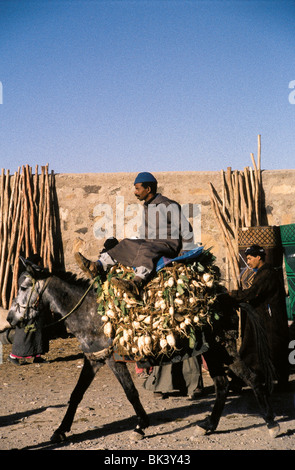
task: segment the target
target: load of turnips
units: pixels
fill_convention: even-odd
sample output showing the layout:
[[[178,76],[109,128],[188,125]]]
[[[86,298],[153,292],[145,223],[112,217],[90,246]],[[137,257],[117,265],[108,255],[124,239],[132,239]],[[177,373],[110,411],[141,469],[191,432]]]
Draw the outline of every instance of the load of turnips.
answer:
[[[98,312],[102,317],[105,335],[113,339],[113,343],[120,354],[125,355],[130,355],[136,359],[150,356],[169,355],[173,354],[183,339],[187,339],[188,346],[193,350],[195,343],[195,332],[207,323],[211,324],[219,318],[217,295],[221,290],[219,269],[214,264],[215,258],[209,250],[199,250],[198,256],[194,259],[189,259],[185,262],[174,261],[158,270],[155,275],[147,284],[138,298],[132,297],[125,292],[112,285],[111,280],[113,276],[130,280],[134,274],[133,269],[120,265],[114,266],[109,272],[105,281],[99,283],[97,292]]]

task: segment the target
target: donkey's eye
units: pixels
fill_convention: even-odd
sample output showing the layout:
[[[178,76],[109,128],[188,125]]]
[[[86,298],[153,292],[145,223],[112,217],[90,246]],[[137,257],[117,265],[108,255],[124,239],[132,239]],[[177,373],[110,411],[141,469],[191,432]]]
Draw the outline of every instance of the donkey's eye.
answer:
[[[27,288],[23,286],[20,287],[21,291],[26,291]]]

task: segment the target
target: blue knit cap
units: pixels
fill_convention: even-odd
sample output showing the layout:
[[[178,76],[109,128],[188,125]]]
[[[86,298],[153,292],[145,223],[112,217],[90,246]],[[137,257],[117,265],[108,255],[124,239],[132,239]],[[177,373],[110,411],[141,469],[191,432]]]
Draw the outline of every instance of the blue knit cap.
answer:
[[[151,173],[147,172],[142,172],[138,174],[134,182],[134,185],[138,183],[157,183],[157,181],[156,179]]]

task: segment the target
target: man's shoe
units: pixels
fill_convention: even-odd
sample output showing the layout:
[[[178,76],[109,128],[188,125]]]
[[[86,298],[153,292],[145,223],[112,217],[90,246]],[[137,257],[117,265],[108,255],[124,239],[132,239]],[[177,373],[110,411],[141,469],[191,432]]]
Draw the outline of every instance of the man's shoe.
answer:
[[[76,252],[74,255],[76,261],[78,265],[81,269],[87,276],[91,278],[94,278],[101,272],[99,263],[91,261],[85,258],[80,252]]]
[[[114,278],[111,279],[111,284],[118,289],[122,290],[124,292],[129,296],[135,297],[139,297],[140,293],[140,284],[136,282],[133,280],[129,280]]]

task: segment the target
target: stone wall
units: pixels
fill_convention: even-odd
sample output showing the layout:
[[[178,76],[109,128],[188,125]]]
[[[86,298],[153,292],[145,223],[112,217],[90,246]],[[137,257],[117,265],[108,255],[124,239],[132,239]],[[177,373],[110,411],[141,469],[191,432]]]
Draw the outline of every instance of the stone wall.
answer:
[[[113,213],[114,231],[116,227],[115,216],[119,206],[121,211],[123,203],[125,212],[127,206],[137,202],[133,192],[133,183],[137,173],[86,173],[84,174],[56,174],[56,186],[59,209],[65,264],[67,269],[77,272],[77,268],[73,256],[73,243],[78,236],[84,243],[82,250],[83,254],[95,260],[105,240],[94,238],[94,225],[97,219],[94,208],[99,204],[107,204],[112,207]],[[210,201],[209,181],[211,182],[219,193],[221,189],[220,172],[162,172],[154,173],[159,183],[159,192],[172,199],[176,200],[181,204],[188,204],[199,207],[201,211],[201,225],[197,241],[201,242],[205,247],[212,247],[212,251],[216,255],[219,266],[224,270],[225,253],[223,244],[217,223],[212,212]],[[280,170],[270,171],[262,171],[262,178],[265,201],[266,215],[265,225],[281,225],[295,223],[295,207],[294,203],[295,189],[295,170]]]

